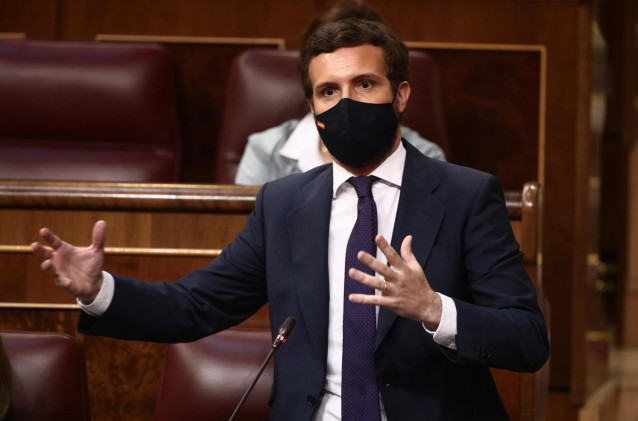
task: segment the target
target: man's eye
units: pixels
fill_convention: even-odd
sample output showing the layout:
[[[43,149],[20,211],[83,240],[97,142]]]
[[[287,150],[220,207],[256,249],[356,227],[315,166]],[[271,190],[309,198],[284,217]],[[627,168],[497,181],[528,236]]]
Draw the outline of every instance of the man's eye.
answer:
[[[325,96],[330,96],[334,95],[334,89],[330,88],[329,88],[325,90],[324,93]]]
[[[368,81],[362,81],[361,83],[361,87],[365,89],[367,89],[371,87],[373,85]]]

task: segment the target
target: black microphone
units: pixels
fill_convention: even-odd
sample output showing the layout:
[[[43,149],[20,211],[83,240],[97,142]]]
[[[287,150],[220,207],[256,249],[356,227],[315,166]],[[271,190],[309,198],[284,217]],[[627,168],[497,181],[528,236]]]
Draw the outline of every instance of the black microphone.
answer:
[[[290,316],[283,323],[280,328],[277,336],[272,346],[273,349],[278,349],[285,341],[294,327],[296,321],[294,317]]]
[[[295,325],[296,319],[290,315],[282,324],[267,356],[257,374],[243,396],[235,410],[228,421],[233,420],[241,408],[263,372],[274,353],[286,340]]]

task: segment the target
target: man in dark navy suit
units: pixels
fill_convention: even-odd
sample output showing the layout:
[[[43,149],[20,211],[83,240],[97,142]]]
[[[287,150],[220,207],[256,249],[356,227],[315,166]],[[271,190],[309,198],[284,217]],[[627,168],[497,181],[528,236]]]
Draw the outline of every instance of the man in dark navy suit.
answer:
[[[242,231],[217,259],[175,283],[149,283],[110,274],[102,270],[106,222],[100,221],[94,226],[92,247],[77,249],[44,228],[39,232],[52,251],[35,242],[31,247],[60,287],[77,298],[83,309],[78,326],[81,333],[126,339],[165,342],[192,341],[240,323],[268,302],[273,335],[285,318],[293,315],[298,322],[288,342],[276,354],[271,410],[272,420],[504,420],[508,418],[492,379],[489,367],[530,372],[540,369],[549,356],[547,330],[533,286],[522,264],[522,254],[510,228],[501,186],[492,175],[428,158],[401,139],[399,122],[410,95],[407,50],[398,37],[382,23],[347,19],[321,26],[308,41],[302,55],[302,82],[320,134],[335,162],[263,185],[254,209]],[[346,333],[346,318],[363,309],[372,309],[372,338],[360,337],[353,345],[370,342],[370,350],[359,350],[359,359],[371,361],[372,386],[346,370],[346,355],[351,355],[350,332]],[[345,265],[350,234],[358,225],[363,202],[367,210],[372,206],[375,231],[374,250],[356,255],[360,263]],[[366,293],[348,293],[348,282],[368,288]],[[364,397],[351,399],[350,389],[373,390]],[[367,194],[359,193],[356,180],[369,179]],[[357,406],[353,418],[348,411]]]

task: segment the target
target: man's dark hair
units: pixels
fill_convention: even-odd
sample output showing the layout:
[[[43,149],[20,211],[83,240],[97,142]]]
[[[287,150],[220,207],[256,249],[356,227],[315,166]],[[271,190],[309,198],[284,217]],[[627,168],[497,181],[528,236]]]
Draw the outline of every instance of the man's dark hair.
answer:
[[[407,48],[396,34],[381,22],[351,18],[347,18],[324,25],[315,30],[308,40],[302,53],[301,60],[301,77],[305,95],[308,100],[312,97],[312,84],[309,77],[309,66],[312,59],[321,54],[333,52],[344,47],[354,47],[362,45],[372,45],[381,47],[384,54],[387,76],[391,83],[393,94],[397,91],[399,84],[403,81],[409,81],[408,52]]]

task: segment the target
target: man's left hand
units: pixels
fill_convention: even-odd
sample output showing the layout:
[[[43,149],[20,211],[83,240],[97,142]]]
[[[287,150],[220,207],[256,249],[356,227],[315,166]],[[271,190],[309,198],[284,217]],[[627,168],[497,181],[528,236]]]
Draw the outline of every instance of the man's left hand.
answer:
[[[381,295],[353,294],[349,296],[350,301],[354,303],[384,306],[400,316],[422,322],[428,330],[435,331],[438,327],[441,319],[442,309],[441,297],[431,288],[421,267],[412,252],[411,246],[412,236],[407,236],[403,241],[401,247],[401,256],[397,253],[382,235],[376,235],[375,242],[387,259],[389,266],[367,253],[362,251],[357,256],[359,260],[380,275],[382,279],[362,272],[352,267],[349,271],[349,276],[361,283],[381,291]]]

